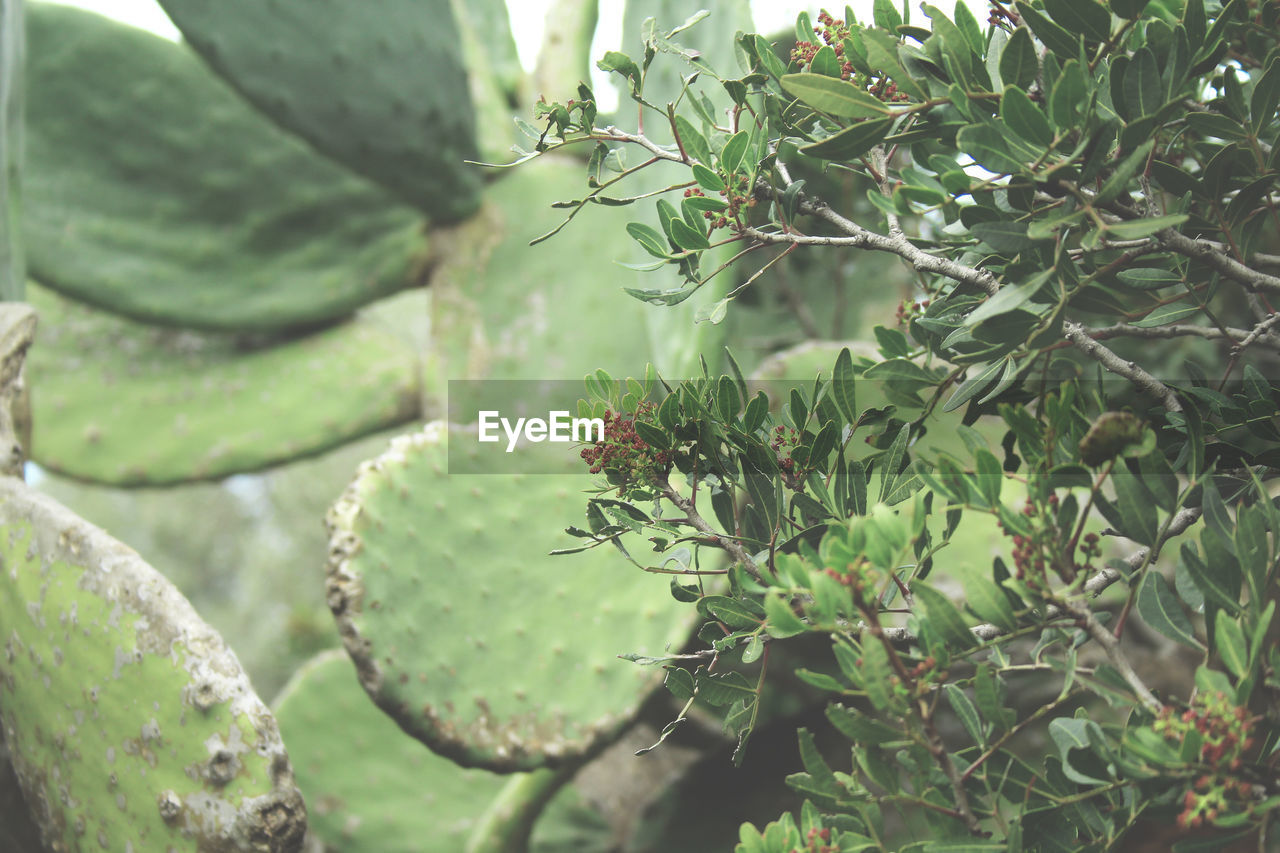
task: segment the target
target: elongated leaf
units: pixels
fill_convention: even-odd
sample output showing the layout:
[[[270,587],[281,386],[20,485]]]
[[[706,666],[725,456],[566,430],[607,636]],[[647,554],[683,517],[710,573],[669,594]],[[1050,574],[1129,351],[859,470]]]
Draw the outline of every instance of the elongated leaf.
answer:
[[[868,637],[862,649],[862,661],[861,672],[863,683],[863,688],[874,707],[880,711],[887,711],[893,702],[889,680],[892,674],[892,669],[886,652],[880,641],[872,637]]]
[[[1178,597],[1161,574],[1156,571],[1149,571],[1140,589],[1137,600],[1137,610],[1142,619],[1155,631],[1177,642],[1200,651],[1204,647],[1196,638],[1191,622],[1183,610]]]
[[[1017,0],[1016,5],[1018,12],[1038,39],[1052,52],[1062,57],[1073,57],[1079,54],[1079,38],[1058,24],[1051,20],[1028,3],[1021,0]]]
[[[978,641],[966,625],[960,613],[952,602],[942,593],[925,583],[918,582],[912,586],[917,600],[923,604],[929,624],[949,645],[962,650],[974,647]]]
[[[1025,89],[1035,80],[1039,72],[1038,60],[1029,30],[1020,26],[1011,35],[1000,57],[999,68],[1000,76],[1005,87],[1016,86]]]
[[[968,369],[969,375],[967,379],[957,387],[955,391],[942,408],[943,413],[955,410],[983,391],[994,382],[1004,369],[1006,361],[1002,360],[993,362],[987,365],[979,365]]]
[[[1010,129],[1029,142],[1044,147],[1051,145],[1053,141],[1053,130],[1047,117],[1030,99],[1025,92],[1017,86],[1006,86],[1001,99],[1001,118]]]
[[[748,147],[750,137],[748,132],[744,130],[733,135],[725,144],[720,155],[721,166],[727,174],[733,174],[741,167]]]
[[[1045,0],[1045,7],[1054,20],[1070,32],[1083,34],[1091,40],[1103,42],[1110,37],[1110,11],[1092,0]]]
[[[949,683],[944,686],[946,698],[972,740],[979,746],[986,746],[986,740],[984,726],[975,706],[966,694],[954,684]]]
[[[965,576],[962,582],[968,607],[982,619],[1006,631],[1016,630],[1017,623],[1013,609],[1007,596],[993,580],[985,575],[971,574]]]
[[[1124,80],[1124,98],[1131,120],[1135,121],[1146,116],[1155,115],[1164,104],[1164,87],[1154,53],[1146,46],[1135,52],[1125,71]]]
[[[1248,649],[1244,635],[1239,623],[1223,610],[1218,610],[1215,619],[1215,647],[1228,669],[1239,678],[1245,678],[1250,668]]]
[[[1122,531],[1125,535],[1142,544],[1153,545],[1158,533],[1157,503],[1144,482],[1121,465],[1117,465],[1110,476],[1116,491],[1116,505],[1124,523]]]
[[[821,141],[802,146],[799,150],[808,155],[823,159],[837,161],[851,160],[860,157],[873,147],[883,142],[893,122],[892,117],[879,120],[866,120],[852,125]]]
[[[1106,225],[1108,233],[1114,239],[1130,240],[1146,237],[1166,228],[1174,227],[1183,223],[1189,218],[1186,214],[1172,214],[1159,217],[1110,224]]]
[[[848,81],[812,73],[786,74],[780,81],[785,90],[815,109],[836,117],[849,118],[879,118],[889,114],[890,110],[884,103],[860,87]]]

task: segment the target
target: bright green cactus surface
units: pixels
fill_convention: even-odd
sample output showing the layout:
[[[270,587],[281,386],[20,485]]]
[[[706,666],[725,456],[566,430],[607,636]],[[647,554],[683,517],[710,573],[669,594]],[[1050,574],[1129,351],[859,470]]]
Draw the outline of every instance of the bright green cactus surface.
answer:
[[[480,174],[462,161],[476,157],[474,118],[460,37],[449,0],[284,0],[275,3],[259,0],[162,0],[162,5],[189,42],[215,70],[279,125],[297,133],[349,168],[371,178],[438,219],[456,219],[473,212],[478,202]]]
[[[463,768],[412,741],[371,703],[358,683],[350,658],[339,649],[318,655],[298,671],[275,702],[276,713],[310,811],[309,831],[329,848],[347,853],[456,853],[464,849],[485,814],[510,781],[524,776],[500,776],[483,770]],[[531,848],[534,853],[560,853],[567,850],[583,852],[607,849],[608,826],[593,812],[580,803],[578,793],[571,787],[565,788],[535,825]]]
[[[576,543],[558,530],[582,523],[588,475],[448,474],[445,429],[434,422],[418,433],[396,439],[386,453],[365,465],[327,517],[331,538],[329,601],[366,690],[410,734],[464,765],[511,771],[571,763],[606,742],[629,720],[655,682],[655,671],[616,659],[622,653],[653,654],[683,642],[689,629],[689,613],[672,599],[665,579],[636,569],[609,547],[561,557],[547,552]]]
[[[28,7],[29,48],[24,227],[31,277],[74,298],[147,321],[195,328],[258,331],[313,324],[341,316],[370,301],[418,282],[427,259],[420,213],[318,155],[302,141],[274,127],[208,71],[188,48],[79,9],[35,3]]]
[[[273,716],[255,694],[233,654],[168,581],[125,546],[13,477],[0,481],[0,625],[4,626],[4,654],[0,661],[0,723],[28,804],[51,849],[134,851],[291,851],[299,848],[306,814]]]
[[[232,336],[186,332],[145,326],[64,300],[34,285],[29,293],[42,318],[39,344],[31,350],[27,367],[37,424],[33,458],[46,467],[79,479],[122,485],[151,485],[221,477],[320,451],[374,431],[405,422],[416,415],[420,407],[417,360],[414,351],[376,319],[361,319],[273,345],[247,346]]]
[[[627,274],[613,263],[630,249],[600,235],[624,233],[625,223],[641,215],[636,208],[593,207],[550,240],[531,247],[530,241],[554,228],[569,212],[550,208],[557,201],[580,198],[588,192],[582,163],[568,158],[548,156],[505,173],[487,192],[486,203],[477,216],[438,238],[440,262],[432,274],[433,325],[441,375],[449,378],[558,379],[576,380],[589,371],[602,367],[617,376],[640,376],[650,358],[650,325],[673,335],[687,333],[687,325],[671,313],[643,303],[626,294],[610,271]]]

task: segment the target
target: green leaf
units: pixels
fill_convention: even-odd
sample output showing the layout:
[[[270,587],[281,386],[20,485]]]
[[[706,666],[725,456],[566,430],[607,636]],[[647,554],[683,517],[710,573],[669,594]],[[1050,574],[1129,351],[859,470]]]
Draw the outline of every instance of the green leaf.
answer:
[[[891,117],[878,120],[866,120],[852,125],[820,141],[803,146],[799,150],[807,155],[827,160],[838,161],[846,161],[860,157],[873,147],[883,142],[894,121]]]
[[[995,582],[984,574],[975,573],[966,574],[962,579],[966,602],[970,608],[979,618],[996,626],[1005,631],[1014,631],[1018,627],[1015,614],[1007,596]]]
[[[1111,480],[1116,492],[1116,503],[1124,523],[1122,533],[1126,536],[1144,545],[1154,545],[1158,532],[1157,505],[1152,495],[1140,478],[1131,473],[1121,465],[1116,465],[1111,474]]]
[[[897,29],[903,22],[899,13],[892,0],[874,0],[873,7],[873,20],[876,26],[895,34]]]
[[[981,304],[964,319],[965,327],[972,328],[987,319],[1019,309],[1037,293],[1053,275],[1054,271],[1050,269],[1037,274],[1025,283],[1015,286],[1005,285],[994,295]]]
[[[1063,69],[1053,87],[1049,103],[1049,115],[1058,130],[1065,133],[1075,129],[1078,113],[1088,95],[1089,90],[1085,71],[1078,60],[1072,59],[1064,64]]]
[[[689,120],[682,115],[676,114],[675,119],[675,126],[684,150],[687,154],[704,166],[709,166],[713,163],[710,147],[705,137]]]
[[[839,79],[810,73],[786,74],[780,81],[785,90],[815,109],[833,116],[847,118],[878,118],[889,114],[890,110],[884,103],[853,83]]]
[[[756,52],[765,70],[770,76],[779,79],[786,74],[786,67],[777,56],[771,44],[763,37],[757,34],[753,37]]]
[[[1238,600],[1241,583],[1238,571],[1234,566],[1221,566],[1211,570],[1201,558],[1194,544],[1188,542],[1183,544],[1181,550],[1182,562],[1196,587],[1204,597],[1206,601],[1224,609],[1234,615],[1242,611]]]
[[[1201,312],[1202,308],[1197,304],[1189,304],[1185,302],[1176,302],[1159,306],[1153,310],[1140,320],[1133,321],[1130,325],[1140,328],[1147,328],[1160,326],[1173,323]]]
[[[1018,27],[1011,35],[1000,56],[999,73],[1005,87],[1014,86],[1025,89],[1034,82],[1039,72],[1039,63],[1029,29]]]
[[[948,683],[943,686],[946,698],[972,740],[976,744],[981,747],[985,747],[986,741],[984,726],[976,708],[973,703],[963,691],[953,683]]]
[[[1148,47],[1142,47],[1134,53],[1124,72],[1124,97],[1131,121],[1156,114],[1164,104],[1165,90],[1154,53]]]
[[[1113,239],[1128,240],[1144,238],[1164,229],[1177,226],[1188,220],[1189,216],[1185,214],[1173,214],[1163,216],[1109,224],[1105,227],[1109,237]]]
[[[844,735],[859,744],[880,744],[899,739],[902,734],[860,711],[833,703],[826,707],[826,716],[833,726]]]
[[[1046,148],[1053,143],[1053,130],[1047,117],[1030,99],[1019,86],[1006,86],[1000,103],[1001,117],[1010,129],[1029,142]]]
[[[707,190],[717,193],[725,189],[725,184],[718,174],[710,169],[700,164],[695,163],[691,168],[691,172],[701,188]]]
[[[951,646],[962,650],[974,647],[979,642],[966,625],[959,611],[945,595],[924,582],[917,582],[912,586],[915,597],[924,606],[928,622],[941,638]]]
[[[1141,290],[1155,290],[1184,283],[1183,276],[1176,272],[1157,268],[1133,268],[1119,271],[1117,276],[1121,282],[1130,287]]]
[[[763,602],[766,615],[765,631],[771,636],[778,639],[783,639],[803,633],[808,630],[808,626],[794,614],[789,603],[784,599],[783,595],[775,590],[771,590],[765,597]]]
[[[961,129],[957,136],[957,147],[987,170],[998,174],[1002,173],[1015,174],[1021,171],[1026,161],[1011,147],[1009,138],[1002,130],[1000,126],[990,122],[984,122],[969,125]]]
[[[1277,106],[1280,102],[1280,62],[1273,58],[1263,74],[1255,83],[1250,102],[1250,117],[1251,127],[1255,135],[1260,134],[1276,118]]]
[[[627,223],[626,230],[649,254],[659,258],[669,258],[668,244],[662,235],[652,227],[641,223]]]
[[[1238,622],[1223,610],[1217,610],[1215,621],[1215,647],[1228,669],[1239,678],[1245,678],[1250,670],[1249,655],[1243,631]]]
[[[986,365],[979,365],[967,368],[969,372],[968,378],[957,387],[955,391],[942,408],[943,413],[953,411],[987,388],[1005,368],[1006,360],[999,360]]]
[[[1114,199],[1127,191],[1129,183],[1136,174],[1145,169],[1146,163],[1154,147],[1155,141],[1151,139],[1133,151],[1121,162],[1107,179],[1097,193],[1092,204],[1099,206]]]
[[[708,238],[702,231],[693,229],[682,219],[673,219],[670,223],[672,240],[681,248],[690,251],[695,251],[709,249],[710,245]]]
[[[868,636],[862,650],[862,662],[861,671],[863,688],[874,707],[879,711],[883,712],[890,709],[893,703],[893,699],[890,689],[890,679],[893,673],[887,653],[882,644],[877,638]]]
[[[976,236],[997,252],[1010,256],[1034,244],[1028,236],[1028,223],[1003,220],[993,221],[975,223],[971,229]]]
[[[1094,41],[1105,42],[1110,38],[1110,11],[1092,0],[1045,0],[1045,8],[1057,23],[1061,24],[1067,31],[1082,33]]]
[[[1137,601],[1137,610],[1142,619],[1155,631],[1177,642],[1201,651],[1204,647],[1195,637],[1194,630],[1175,593],[1161,574],[1156,571],[1149,571],[1139,591]]]
[[[1193,131],[1207,137],[1216,137],[1226,140],[1242,140],[1248,138],[1248,131],[1240,122],[1221,114],[1213,112],[1191,112],[1186,115],[1186,122]]]
[[[720,160],[723,170],[728,174],[735,174],[742,165],[750,139],[748,131],[743,130],[733,135],[725,144],[721,151]]]
[[[1078,38],[1022,0],[1017,0],[1016,5],[1018,12],[1037,38],[1051,51],[1061,57],[1074,57],[1079,54],[1080,46]]]
[[[1141,14],[1151,0],[1110,0],[1110,8],[1117,16],[1127,19],[1132,19],[1136,18]]]

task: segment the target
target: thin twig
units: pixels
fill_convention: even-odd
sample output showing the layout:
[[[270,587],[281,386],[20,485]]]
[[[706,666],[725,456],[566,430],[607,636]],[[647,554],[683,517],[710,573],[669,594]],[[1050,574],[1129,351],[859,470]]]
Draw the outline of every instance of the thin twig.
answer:
[[[1099,362],[1108,370],[1130,380],[1141,389],[1146,391],[1159,399],[1166,409],[1171,412],[1182,412],[1182,406],[1175,393],[1169,388],[1132,361],[1125,361],[1115,353],[1092,338],[1079,323],[1067,321],[1063,325],[1064,336],[1085,353]]]
[[[1242,285],[1250,290],[1280,293],[1280,278],[1251,268],[1230,256],[1226,247],[1209,241],[1191,238],[1169,227],[1159,232],[1157,236],[1163,247],[1184,256],[1200,260],[1225,277]]]
[[[757,564],[737,540],[719,533],[706,522],[697,511],[692,502],[679,494],[668,484],[664,483],[661,488],[663,496],[684,513],[689,523],[698,530],[708,536],[715,543],[727,551],[734,560],[742,565],[755,580],[764,582],[763,576]]]

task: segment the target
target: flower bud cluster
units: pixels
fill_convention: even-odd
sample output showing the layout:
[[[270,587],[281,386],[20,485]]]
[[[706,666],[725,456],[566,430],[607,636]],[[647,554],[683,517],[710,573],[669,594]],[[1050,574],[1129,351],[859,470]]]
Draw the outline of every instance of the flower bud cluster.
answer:
[[[673,451],[656,451],[635,432],[635,421],[640,418],[649,423],[656,407],[652,402],[641,402],[635,413],[630,415],[606,411],[603,417],[605,424],[604,439],[582,449],[580,457],[590,464],[589,473],[610,472],[620,486],[619,494],[624,493],[630,485],[650,486],[663,481],[669,475],[674,459]]]
[[[1169,740],[1181,743],[1194,732],[1199,737],[1201,744],[1198,761],[1214,769],[1212,773],[1201,775],[1183,797],[1183,808],[1176,821],[1180,827],[1191,829],[1213,823],[1228,812],[1250,808],[1251,788],[1248,782],[1234,776],[1243,766],[1245,753],[1255,745],[1252,729],[1258,718],[1249,714],[1246,708],[1234,705],[1221,691],[1210,694],[1203,693],[1196,696],[1191,707],[1181,712],[1166,705],[1152,725],[1154,730]]]
[[[827,828],[815,828],[809,830],[806,837],[806,844],[804,848],[793,847],[790,853],[839,853],[839,846],[831,843],[831,830]]]

